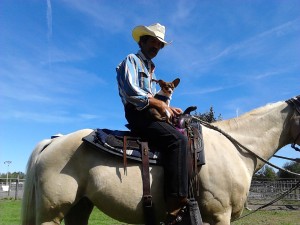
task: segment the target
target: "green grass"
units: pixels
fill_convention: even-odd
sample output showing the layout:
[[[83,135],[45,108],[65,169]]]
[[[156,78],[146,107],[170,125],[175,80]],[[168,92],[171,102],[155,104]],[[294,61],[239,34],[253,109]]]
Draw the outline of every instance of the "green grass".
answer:
[[[0,200],[0,225],[20,225],[21,211],[21,200]],[[92,213],[89,220],[89,225],[100,225],[98,224],[105,225],[119,225],[124,224],[111,218],[107,216],[96,208],[95,208]]]
[[[289,211],[283,210],[260,210],[248,216],[236,221],[231,224],[234,225],[300,225],[300,211],[298,210],[292,210],[294,211],[288,210]],[[247,214],[251,211],[245,210],[244,209],[243,215]]]
[[[300,225],[300,211],[298,210],[289,211],[281,210],[271,210],[269,211],[265,210],[261,210],[249,216],[235,222],[231,225]],[[21,207],[21,200],[0,200],[0,225],[20,225]],[[89,225],[118,225],[125,224],[112,219],[101,212],[97,209],[94,209],[92,213],[89,221]],[[245,210],[244,215],[250,212]]]
[[[20,224],[21,208],[21,201],[19,200],[16,201],[12,200],[0,200],[0,225],[18,225]]]

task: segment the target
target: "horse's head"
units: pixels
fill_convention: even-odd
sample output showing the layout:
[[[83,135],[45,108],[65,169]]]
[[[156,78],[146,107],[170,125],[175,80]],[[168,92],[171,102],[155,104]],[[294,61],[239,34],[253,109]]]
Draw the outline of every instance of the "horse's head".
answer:
[[[293,107],[294,111],[294,114],[292,118],[291,119],[291,135],[293,139],[293,143],[292,146],[293,148],[297,147],[294,145],[300,145],[300,95],[296,97],[288,100],[287,101],[288,104]],[[298,150],[300,151],[299,148]]]

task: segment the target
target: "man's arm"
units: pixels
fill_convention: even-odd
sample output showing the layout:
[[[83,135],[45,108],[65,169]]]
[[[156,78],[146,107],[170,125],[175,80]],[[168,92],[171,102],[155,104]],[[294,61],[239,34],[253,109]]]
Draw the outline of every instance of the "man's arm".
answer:
[[[134,105],[135,105],[138,110],[141,110],[147,107],[149,103],[148,102],[148,93],[139,86],[139,77],[138,62],[135,61],[136,57],[132,54],[131,54],[126,57],[126,58],[116,69],[117,74],[117,78],[119,90],[119,93],[122,98],[123,104],[130,103]]]

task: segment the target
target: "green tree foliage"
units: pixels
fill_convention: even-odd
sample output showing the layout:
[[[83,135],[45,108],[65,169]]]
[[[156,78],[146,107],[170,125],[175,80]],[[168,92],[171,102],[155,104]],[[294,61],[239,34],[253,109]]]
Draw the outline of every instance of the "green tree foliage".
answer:
[[[296,173],[300,174],[300,163],[296,162],[288,162],[284,164],[283,168]],[[300,176],[299,176],[285,172],[280,170],[278,173],[278,176],[281,178],[300,178]]]
[[[20,179],[24,179],[25,178],[25,174],[22,172],[16,172],[10,173],[9,171],[8,176],[9,180],[11,178],[18,178],[18,175]],[[0,176],[0,178],[7,178],[7,173],[1,173]]]
[[[271,180],[276,180],[278,177],[276,173],[273,168],[267,165],[263,166],[254,176],[254,178],[264,179]]]
[[[198,117],[200,119],[209,123],[211,123],[217,121],[222,120],[222,117],[220,113],[218,117],[215,116],[215,112],[214,111],[213,106],[211,106],[208,112],[203,113],[199,113],[195,112],[194,116]]]

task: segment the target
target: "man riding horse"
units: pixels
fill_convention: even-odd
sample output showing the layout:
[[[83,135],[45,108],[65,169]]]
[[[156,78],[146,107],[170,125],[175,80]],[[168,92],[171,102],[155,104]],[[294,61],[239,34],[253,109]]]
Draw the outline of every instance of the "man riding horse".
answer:
[[[116,67],[119,94],[124,105],[125,115],[131,130],[149,141],[149,144],[158,147],[162,152],[164,160],[163,162],[165,181],[165,191],[167,211],[167,215],[166,224],[178,224],[178,220],[183,217],[186,211],[181,209],[186,209],[188,191],[187,151],[187,137],[177,130],[176,128],[165,121],[158,121],[151,118],[147,112],[149,107],[153,107],[162,113],[168,111],[172,117],[182,115],[182,109],[169,106],[164,102],[155,98],[156,90],[155,83],[152,82],[156,77],[154,72],[155,66],[152,60],[158,53],[163,48],[170,43],[165,41],[165,27],[158,23],[148,26],[138,26],[133,29],[132,34],[134,40],[138,43],[140,50],[135,54],[130,54]]]

